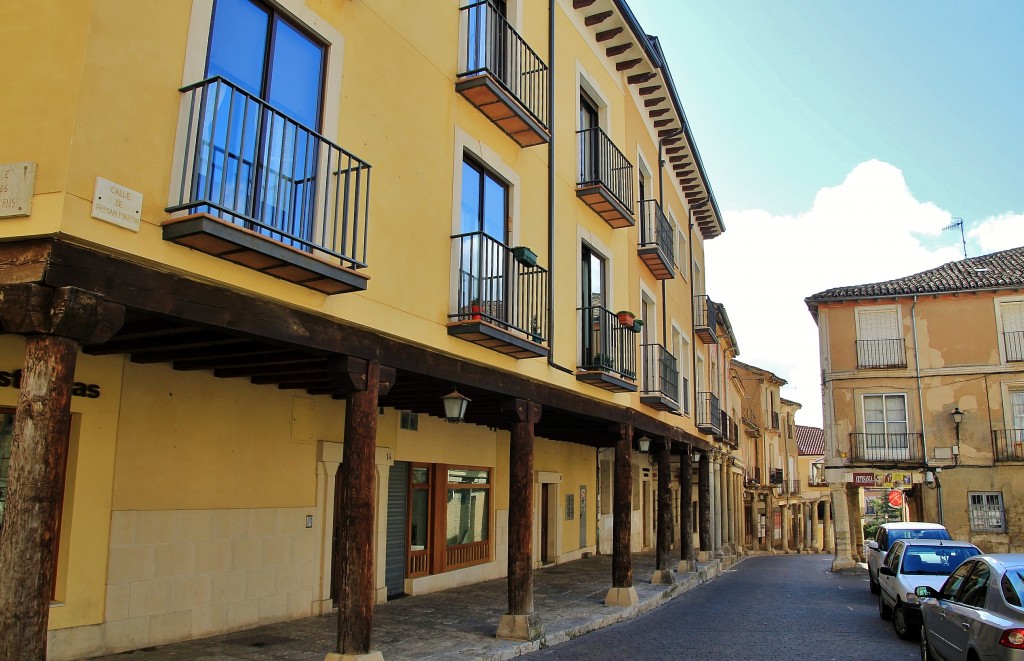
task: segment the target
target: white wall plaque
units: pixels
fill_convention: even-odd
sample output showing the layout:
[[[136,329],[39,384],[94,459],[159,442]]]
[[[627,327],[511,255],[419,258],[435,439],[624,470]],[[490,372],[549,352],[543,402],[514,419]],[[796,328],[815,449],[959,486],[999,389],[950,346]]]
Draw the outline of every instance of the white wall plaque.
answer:
[[[20,162],[18,163],[0,164],[0,218],[29,216],[31,212],[32,201],[36,171],[36,162]]]
[[[137,232],[139,229],[143,195],[137,192],[97,176],[95,186],[91,216]]]

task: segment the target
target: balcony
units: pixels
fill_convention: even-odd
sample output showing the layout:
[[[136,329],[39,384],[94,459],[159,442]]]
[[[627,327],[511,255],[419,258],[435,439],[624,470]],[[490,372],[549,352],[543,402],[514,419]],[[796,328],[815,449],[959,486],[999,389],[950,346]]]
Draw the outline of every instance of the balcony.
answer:
[[[694,331],[702,340],[706,344],[717,344],[717,329],[716,306],[707,295],[696,295],[694,298]]]
[[[1024,429],[1003,429],[1001,430],[993,430],[993,454],[995,462],[1011,462],[1024,461]]]
[[[548,143],[551,135],[546,121],[549,113],[548,82],[549,68],[499,12],[488,2],[482,0],[460,8],[460,61],[464,62],[465,70],[459,74],[455,89],[523,148]]]
[[[643,373],[640,402],[658,410],[674,412],[679,412],[679,396],[677,360],[666,348],[658,344],[646,344],[641,347],[642,353]]]
[[[636,335],[631,328],[620,324],[616,314],[600,306],[591,306],[578,309],[583,348],[582,359],[576,375],[578,380],[612,392],[636,392]]]
[[[458,263],[454,311],[449,315],[448,334],[518,359],[545,357],[549,354],[544,337],[547,327],[548,271],[517,255],[512,249],[482,232],[453,235],[453,248]]]
[[[762,483],[762,474],[761,467],[756,466],[754,467],[748,467],[744,474],[744,485],[748,487],[760,486]]]
[[[358,271],[365,267],[370,165],[219,76],[182,88],[188,104],[177,201],[165,211],[184,214],[164,222],[162,238],[326,294],[366,290],[368,277]]]
[[[578,131],[580,170],[576,194],[613,228],[629,227],[634,225],[633,212],[633,166],[599,127]]]
[[[674,278],[674,241],[673,230],[658,201],[653,199],[640,201],[640,213],[641,217],[640,232],[640,243],[638,247],[638,253],[656,279],[663,280]]]
[[[812,466],[808,480],[808,485],[811,487],[828,487],[829,484],[825,476],[825,471],[823,466]]]
[[[1017,362],[1024,361],[1024,331],[1011,331],[1003,333],[1003,337],[1005,360],[1008,362]]]
[[[722,432],[722,412],[719,406],[719,398],[715,395],[709,392],[697,392],[695,402],[695,423],[699,431],[706,434],[711,434],[715,436],[721,436]]]
[[[800,493],[801,487],[799,480],[794,478],[782,479],[779,484],[779,494],[786,494],[795,495]]]
[[[881,463],[910,464],[924,464],[922,433],[850,433],[851,456],[854,461]]]
[[[783,471],[781,468],[770,468],[769,471],[769,484],[773,486],[782,486],[784,482]]]
[[[876,369],[907,367],[905,340],[901,338],[888,339],[856,340],[857,347],[858,369]]]

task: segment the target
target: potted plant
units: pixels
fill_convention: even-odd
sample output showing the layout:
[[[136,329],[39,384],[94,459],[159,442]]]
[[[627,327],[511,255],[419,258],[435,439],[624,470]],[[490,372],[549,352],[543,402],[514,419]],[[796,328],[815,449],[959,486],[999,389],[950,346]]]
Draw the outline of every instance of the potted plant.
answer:
[[[528,267],[537,267],[537,255],[529,247],[523,246],[517,246],[512,248],[512,253],[515,260],[521,264]]]
[[[470,302],[470,308],[472,313],[471,320],[481,320],[481,306],[479,298],[473,298]]]
[[[621,310],[616,313],[619,322],[622,326],[633,327],[636,317],[635,313],[625,310]]]
[[[630,330],[635,333],[640,333],[645,321],[641,319],[635,319],[632,326]]]
[[[611,355],[602,353],[596,353],[593,360],[594,365],[598,366],[602,368],[606,368],[610,369],[613,365],[613,360]]]

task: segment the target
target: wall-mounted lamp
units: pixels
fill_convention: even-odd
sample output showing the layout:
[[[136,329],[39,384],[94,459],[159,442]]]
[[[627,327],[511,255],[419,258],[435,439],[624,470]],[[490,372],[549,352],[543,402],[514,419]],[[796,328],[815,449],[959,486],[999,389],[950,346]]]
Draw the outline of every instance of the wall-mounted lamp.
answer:
[[[697,463],[700,461],[701,455],[700,451],[696,447],[691,447],[691,459],[693,463]]]
[[[446,420],[450,423],[459,423],[463,421],[468,404],[471,400],[460,393],[456,389],[447,395],[441,398],[444,406]]]
[[[963,420],[965,414],[957,406],[951,414],[950,414],[955,427],[956,438],[959,444],[960,438],[960,426]]]
[[[648,452],[650,447],[651,439],[645,436],[641,436],[638,440],[638,445],[640,452]]]

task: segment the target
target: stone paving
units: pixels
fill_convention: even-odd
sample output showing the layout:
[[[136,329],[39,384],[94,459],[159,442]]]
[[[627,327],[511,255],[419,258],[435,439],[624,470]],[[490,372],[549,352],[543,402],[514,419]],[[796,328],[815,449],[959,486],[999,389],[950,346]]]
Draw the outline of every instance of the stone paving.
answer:
[[[382,653],[385,661],[423,660],[438,661],[458,660],[503,661],[635,617],[717,576],[731,560],[700,563],[696,572],[676,573],[677,582],[671,585],[653,585],[649,582],[655,566],[653,553],[634,554],[633,559],[634,584],[640,604],[630,607],[605,607],[602,602],[611,584],[611,556],[597,556],[541,569],[534,572],[534,602],[546,630],[543,640],[527,642],[500,640],[494,636],[500,618],[507,610],[507,580],[500,579],[431,594],[397,599],[375,607],[372,649]],[[217,636],[95,658],[110,661],[208,661],[321,660],[335,648],[337,615],[333,614],[274,624]]]

